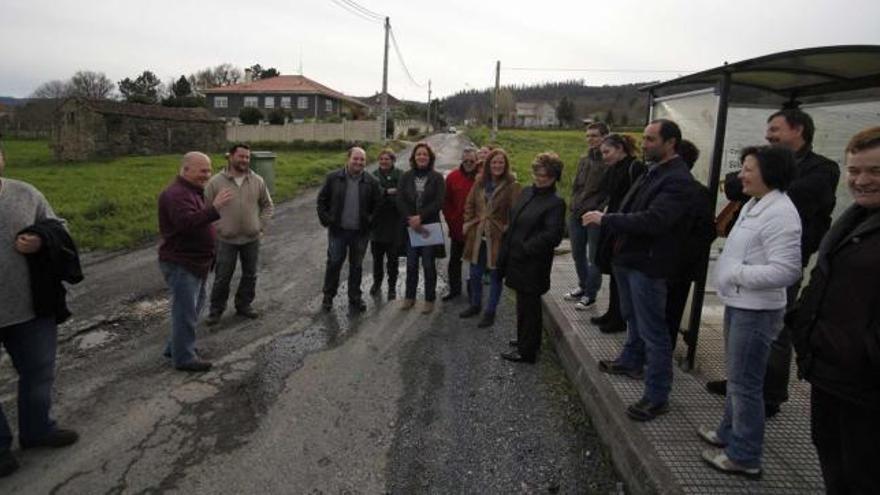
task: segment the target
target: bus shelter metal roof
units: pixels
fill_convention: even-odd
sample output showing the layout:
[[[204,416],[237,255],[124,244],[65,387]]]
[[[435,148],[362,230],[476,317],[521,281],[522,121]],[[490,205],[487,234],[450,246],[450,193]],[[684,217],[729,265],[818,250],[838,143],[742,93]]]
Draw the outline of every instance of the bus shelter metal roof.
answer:
[[[790,99],[880,87],[880,45],[845,45],[802,49],[777,53],[734,63],[643,87],[645,91],[666,93],[685,86],[719,84],[724,78],[729,77],[731,85],[752,88],[776,94]]]
[[[708,186],[712,196],[711,204],[716,204],[719,185],[731,90],[743,89],[745,96],[737,93],[737,101],[756,99],[763,93],[785,98],[784,107],[797,107],[802,99],[822,96],[825,101],[843,98],[845,94],[862,90],[873,91],[880,89],[880,45],[846,45],[809,48],[776,53],[730,64],[666,81],[645,86],[639,89],[649,92],[648,109],[650,115],[656,98],[690,91],[700,87],[715,87],[718,103]],[[688,327],[683,338],[688,346],[687,363],[693,369],[705,292],[705,278],[695,283]]]

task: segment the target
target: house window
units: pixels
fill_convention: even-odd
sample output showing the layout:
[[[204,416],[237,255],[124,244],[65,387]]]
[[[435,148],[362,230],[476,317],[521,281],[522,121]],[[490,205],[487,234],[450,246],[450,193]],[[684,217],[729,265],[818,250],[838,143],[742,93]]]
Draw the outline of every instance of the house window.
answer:
[[[308,97],[306,96],[299,96],[297,99],[297,108],[300,109],[308,109]]]
[[[291,108],[291,97],[287,96],[282,96],[281,98],[280,105],[282,108],[289,109]]]
[[[264,100],[264,106],[266,109],[270,109],[274,108],[275,100],[275,98],[271,96],[267,96]]]
[[[258,107],[258,97],[256,96],[246,96],[244,97],[243,106],[246,107]]]
[[[214,99],[214,108],[228,108],[228,97],[224,96],[215,96]]]
[[[67,123],[70,125],[74,125],[76,121],[75,117],[75,113],[71,112],[68,112],[66,116],[67,118]]]
[[[325,100],[325,111],[328,112],[332,112],[333,110],[333,101],[328,99],[329,100]]]

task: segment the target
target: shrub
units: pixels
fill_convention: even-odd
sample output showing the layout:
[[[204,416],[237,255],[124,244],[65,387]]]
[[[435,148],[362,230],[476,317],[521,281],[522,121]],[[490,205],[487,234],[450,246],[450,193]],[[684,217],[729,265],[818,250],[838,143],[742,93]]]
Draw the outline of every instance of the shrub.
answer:
[[[246,125],[256,125],[260,123],[264,116],[262,112],[258,108],[254,107],[245,107],[241,109],[239,114],[239,118],[242,123]]]
[[[287,117],[287,112],[283,109],[275,109],[268,114],[268,120],[271,125],[284,125]]]

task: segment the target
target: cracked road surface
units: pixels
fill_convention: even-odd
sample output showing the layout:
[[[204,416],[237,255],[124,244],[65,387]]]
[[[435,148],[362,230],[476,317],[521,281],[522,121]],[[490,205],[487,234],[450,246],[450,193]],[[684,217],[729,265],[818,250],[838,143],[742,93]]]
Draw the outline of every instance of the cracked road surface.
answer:
[[[621,485],[549,345],[536,366],[514,365],[497,358],[515,332],[513,298],[506,292],[493,329],[476,329],[476,319],[462,320],[456,315],[466,307],[463,299],[439,304],[431,316],[403,310],[383,297],[367,298],[368,310],[359,316],[347,313],[345,275],[332,312],[319,311],[326,250],[326,232],[318,225],[314,208],[315,190],[279,207],[262,249],[256,305],[263,317],[249,321],[227,312],[218,326],[199,330],[199,351],[216,365],[211,372],[198,375],[175,372],[161,353],[169,330],[167,294],[158,269],[154,247],[113,255],[90,256],[85,262],[86,281],[71,290],[70,303],[75,316],[60,328],[54,417],[81,433],[80,443],[66,449],[17,451],[23,469],[0,481],[0,493],[106,494],[127,493],[610,493]],[[454,169],[466,140],[462,136],[445,134],[429,138],[438,155],[438,169]],[[15,375],[7,357],[0,357],[0,396],[11,423],[15,425]],[[438,293],[445,293],[445,261],[439,261]],[[363,287],[371,285],[370,255],[366,257]],[[402,152],[397,166],[407,168],[408,152]]]

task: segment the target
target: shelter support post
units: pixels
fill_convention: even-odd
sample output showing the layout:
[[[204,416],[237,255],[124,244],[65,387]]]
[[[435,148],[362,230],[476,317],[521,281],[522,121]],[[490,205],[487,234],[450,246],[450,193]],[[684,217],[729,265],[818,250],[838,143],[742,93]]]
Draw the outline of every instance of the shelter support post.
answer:
[[[719,190],[722,163],[724,158],[724,145],[726,133],[731,78],[730,73],[725,72],[718,84],[718,108],[714,133],[714,139],[711,160],[708,188],[710,192],[710,205],[717,205],[717,197]],[[698,341],[705,291],[709,256],[707,255],[700,272],[704,275],[696,281],[694,286],[688,330],[684,335],[684,340],[688,346],[687,355],[687,361],[688,369],[693,369]]]

